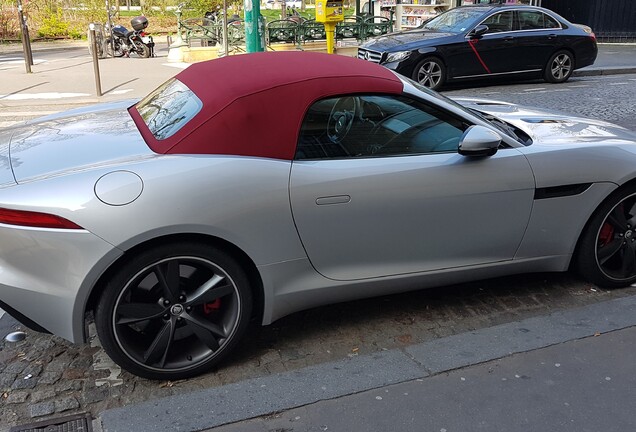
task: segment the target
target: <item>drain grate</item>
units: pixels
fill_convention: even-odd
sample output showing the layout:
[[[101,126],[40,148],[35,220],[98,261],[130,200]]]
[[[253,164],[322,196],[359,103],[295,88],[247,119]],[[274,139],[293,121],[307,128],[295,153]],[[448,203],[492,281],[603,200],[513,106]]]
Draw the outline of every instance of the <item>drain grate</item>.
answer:
[[[92,419],[89,413],[85,413],[42,421],[34,423],[16,426],[12,427],[8,432],[92,432]]]

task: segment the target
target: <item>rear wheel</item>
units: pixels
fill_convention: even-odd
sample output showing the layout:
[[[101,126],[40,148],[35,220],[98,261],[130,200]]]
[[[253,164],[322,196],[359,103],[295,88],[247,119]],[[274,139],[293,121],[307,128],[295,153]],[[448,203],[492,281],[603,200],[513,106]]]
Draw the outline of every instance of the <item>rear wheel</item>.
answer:
[[[136,40],[132,43],[134,43],[134,49],[136,54],[143,58],[149,58],[151,54],[150,48],[142,42],[138,40]]]
[[[636,282],[636,187],[630,187],[621,190],[613,195],[603,204],[599,208],[591,219],[582,236],[579,248],[577,260],[579,271],[588,280],[602,287],[611,288],[624,287]]]
[[[420,84],[433,90],[438,90],[444,83],[446,79],[446,72],[445,65],[438,59],[434,57],[428,57],[420,61],[414,70],[412,78]]]
[[[573,72],[574,66],[574,60],[570,52],[563,50],[561,50],[552,55],[547,64],[544,71],[544,78],[547,82],[556,83],[561,83],[567,81]]]
[[[152,379],[181,379],[197,375],[217,365],[234,347],[246,330],[252,307],[252,298],[248,280],[244,272],[231,257],[219,249],[198,243],[178,243],[152,248],[130,259],[115,275],[108,284],[96,310],[95,318],[98,334],[105,350],[121,367],[136,375]]]

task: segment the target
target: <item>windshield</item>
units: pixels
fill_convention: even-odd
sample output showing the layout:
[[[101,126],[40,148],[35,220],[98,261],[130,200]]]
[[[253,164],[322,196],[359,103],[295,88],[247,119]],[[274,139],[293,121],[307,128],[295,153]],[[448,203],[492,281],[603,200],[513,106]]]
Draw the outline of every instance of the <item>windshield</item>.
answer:
[[[200,111],[203,105],[200,99],[183,83],[173,78],[162,85],[141,101],[136,106],[138,112],[149,129],[157,140],[163,140],[175,134],[190,120]]]
[[[451,9],[448,11],[437,16],[424,24],[421,28],[435,31],[455,33],[462,33],[468,30],[482,18],[484,14],[484,10],[481,8],[461,8]]]
[[[466,107],[455,101],[422,85],[417,82],[406,77],[400,76],[401,79],[414,87],[418,90],[452,105],[464,112],[479,118],[485,122],[491,125],[506,135],[507,135],[524,145],[529,145],[533,142],[526,133],[519,129],[491,115]]]

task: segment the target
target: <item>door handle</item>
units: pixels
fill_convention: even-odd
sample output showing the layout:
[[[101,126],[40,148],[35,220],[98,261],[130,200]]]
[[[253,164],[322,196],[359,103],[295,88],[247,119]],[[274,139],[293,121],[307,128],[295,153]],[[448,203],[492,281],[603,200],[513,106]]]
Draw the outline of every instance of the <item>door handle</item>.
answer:
[[[506,42],[510,42],[514,41],[515,38],[512,36],[508,36],[503,38],[503,40]]]
[[[316,204],[319,205],[343,204],[349,203],[351,201],[351,197],[348,195],[339,195],[335,196],[319,197],[316,200]]]
[[[548,39],[551,40],[555,39],[558,36],[555,34],[550,34],[549,36],[548,34]]]

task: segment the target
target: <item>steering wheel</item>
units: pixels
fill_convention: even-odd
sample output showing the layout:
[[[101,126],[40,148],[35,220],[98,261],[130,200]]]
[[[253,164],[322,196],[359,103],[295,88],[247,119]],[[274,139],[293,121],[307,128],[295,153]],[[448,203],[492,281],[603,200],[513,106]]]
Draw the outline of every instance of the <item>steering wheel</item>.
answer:
[[[360,100],[356,97],[342,97],[334,105],[329,116],[327,128],[327,134],[330,141],[336,144],[340,144],[349,132],[356,117],[359,116],[360,110]]]

